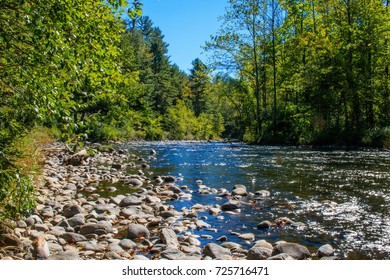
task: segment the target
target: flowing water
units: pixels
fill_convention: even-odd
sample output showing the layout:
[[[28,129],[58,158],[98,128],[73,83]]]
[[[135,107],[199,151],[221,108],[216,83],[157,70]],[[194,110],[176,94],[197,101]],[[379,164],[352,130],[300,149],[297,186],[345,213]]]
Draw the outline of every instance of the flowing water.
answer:
[[[235,184],[244,184],[250,192],[265,190],[271,191],[271,196],[254,201],[256,197],[243,198],[248,204],[237,215],[225,214],[212,216],[205,212],[200,214],[217,232],[203,230],[195,233],[210,235],[214,239],[225,234],[230,241],[243,243],[235,236],[230,234],[231,231],[242,233],[254,233],[257,239],[265,239],[271,242],[281,240],[300,243],[306,246],[313,252],[320,246],[329,243],[336,249],[337,253],[348,259],[390,259],[390,152],[370,149],[349,150],[330,148],[284,147],[251,146],[239,143],[173,142],[142,142],[126,144],[126,148],[146,158],[152,148],[158,153],[155,158],[149,159],[150,175],[172,175],[181,177],[177,185],[187,185],[193,192],[193,200],[180,200],[171,203],[179,211],[183,206],[188,208],[197,203],[205,205],[223,204],[228,199],[219,197],[215,194],[198,194],[196,180],[202,180],[208,187],[217,189],[225,188],[231,191]],[[256,225],[265,220],[273,221],[281,217],[288,217],[300,225],[293,227],[276,227],[266,231],[257,229]],[[205,243],[212,241],[204,239]]]

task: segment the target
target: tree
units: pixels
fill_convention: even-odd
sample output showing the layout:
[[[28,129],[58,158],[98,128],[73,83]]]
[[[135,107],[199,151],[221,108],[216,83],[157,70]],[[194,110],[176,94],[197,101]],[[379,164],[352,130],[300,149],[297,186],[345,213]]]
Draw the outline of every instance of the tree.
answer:
[[[190,77],[189,75],[190,84],[192,99],[192,104],[196,118],[202,113],[206,113],[210,105],[208,101],[208,96],[210,89],[210,80],[209,71],[207,67],[201,60],[197,58],[192,63],[193,67],[190,71]]]

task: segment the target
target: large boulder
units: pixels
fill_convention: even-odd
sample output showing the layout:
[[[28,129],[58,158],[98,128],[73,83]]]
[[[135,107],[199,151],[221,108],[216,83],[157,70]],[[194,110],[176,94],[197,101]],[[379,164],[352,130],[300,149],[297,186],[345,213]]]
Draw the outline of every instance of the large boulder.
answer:
[[[247,259],[250,260],[264,260],[270,257],[271,257],[273,250],[266,247],[259,247],[253,246],[248,252]]]
[[[214,259],[224,259],[228,258],[231,254],[230,250],[227,249],[214,243],[209,243],[204,247],[203,252],[205,256],[208,256]]]
[[[284,242],[280,242],[274,247],[273,251],[273,255],[282,254],[280,253],[285,253],[292,257],[294,259],[301,260],[305,259],[311,255],[308,249],[304,246],[299,244],[293,243]]]

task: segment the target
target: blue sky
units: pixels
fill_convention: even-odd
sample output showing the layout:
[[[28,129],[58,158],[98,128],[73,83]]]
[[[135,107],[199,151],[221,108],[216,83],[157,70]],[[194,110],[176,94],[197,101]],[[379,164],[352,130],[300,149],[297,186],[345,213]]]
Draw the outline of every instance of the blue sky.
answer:
[[[201,47],[210,37],[210,35],[215,35],[221,24],[217,19],[224,14],[226,5],[228,0],[143,0],[143,15],[150,17],[155,26],[159,27],[165,37],[164,41],[169,44],[169,53],[171,61],[179,66],[180,69],[188,72],[192,67],[191,63],[195,58],[199,58],[206,63],[206,54],[200,54],[204,51]]]

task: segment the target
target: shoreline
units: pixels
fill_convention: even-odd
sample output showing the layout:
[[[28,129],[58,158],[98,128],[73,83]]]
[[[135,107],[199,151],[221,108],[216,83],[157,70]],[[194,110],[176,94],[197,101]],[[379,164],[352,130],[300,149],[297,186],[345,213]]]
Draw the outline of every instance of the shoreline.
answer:
[[[46,156],[43,178],[43,185],[37,189],[37,205],[30,216],[15,222],[13,233],[3,234],[3,245],[0,252],[0,259],[77,259],[81,260],[120,259],[124,260],[137,259],[201,260],[222,259],[244,260],[285,259],[309,259],[314,258],[339,259],[334,253],[334,249],[327,244],[319,248],[317,252],[311,252],[303,245],[281,241],[271,244],[265,240],[256,240],[252,233],[243,233],[239,237],[252,247],[248,250],[243,248],[240,244],[228,241],[225,235],[202,246],[199,240],[202,236],[194,234],[194,230],[213,227],[199,218],[198,213],[206,212],[217,214],[223,211],[234,211],[240,208],[240,198],[247,195],[244,188],[238,187],[229,195],[231,199],[226,203],[217,207],[195,205],[190,209],[175,209],[170,205],[170,201],[181,199],[191,200],[191,191],[185,186],[180,188],[175,184],[176,178],[162,174],[152,177],[144,176],[149,167],[147,159],[142,158],[123,149],[116,149],[99,144],[92,144],[77,153],[72,155],[64,144],[58,142],[45,146]],[[105,198],[100,196],[97,191],[104,183],[107,192],[115,193],[115,187],[109,184],[124,184],[129,186],[129,193],[124,195],[115,195]],[[281,220],[282,225],[293,223],[289,220]],[[273,223],[269,222],[261,226],[269,227]],[[150,156],[158,156],[152,150]]]

